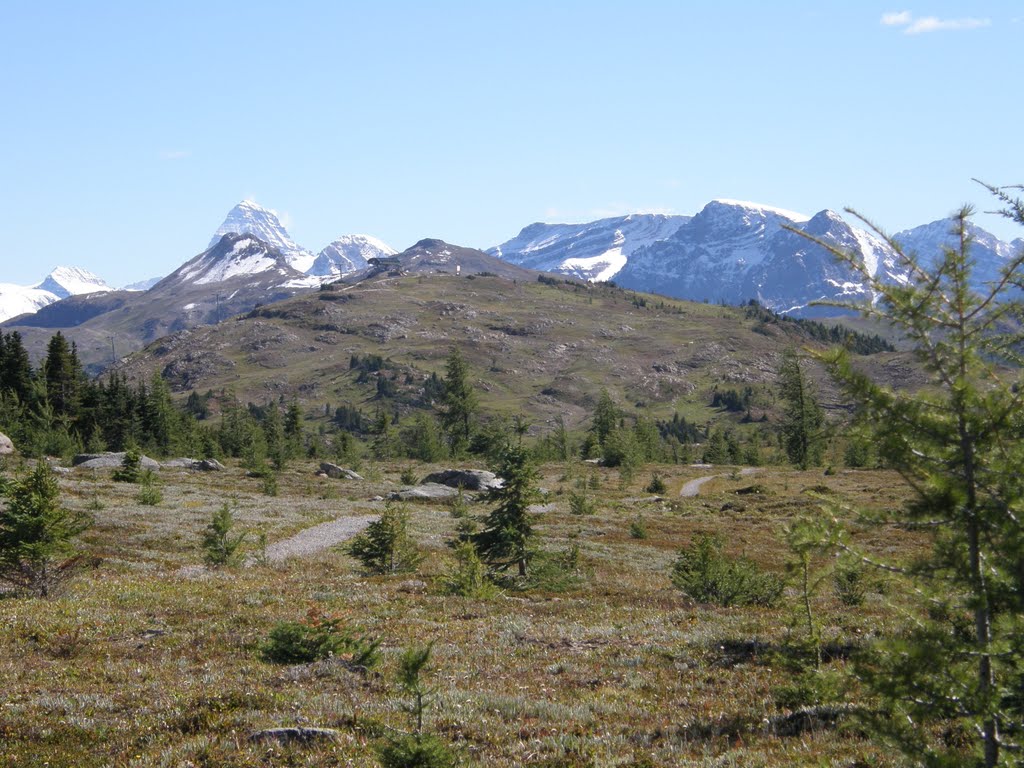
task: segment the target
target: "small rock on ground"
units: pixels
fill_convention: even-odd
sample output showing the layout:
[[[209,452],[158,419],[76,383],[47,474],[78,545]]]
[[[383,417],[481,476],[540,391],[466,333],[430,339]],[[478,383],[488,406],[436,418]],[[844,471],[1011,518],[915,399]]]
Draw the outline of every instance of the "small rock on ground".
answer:
[[[325,741],[337,742],[341,736],[340,731],[331,728],[309,727],[284,727],[267,729],[255,732],[249,737],[252,742],[276,741],[283,744],[306,744]]]

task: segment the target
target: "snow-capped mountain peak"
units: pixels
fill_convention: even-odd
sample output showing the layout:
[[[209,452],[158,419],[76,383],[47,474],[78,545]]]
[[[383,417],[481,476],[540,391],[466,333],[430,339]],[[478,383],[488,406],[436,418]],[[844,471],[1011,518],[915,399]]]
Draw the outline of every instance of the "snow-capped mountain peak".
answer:
[[[46,306],[62,299],[77,295],[109,291],[114,290],[95,274],[81,268],[60,266],[55,268],[39,283],[33,286],[23,286],[7,283],[0,284],[0,322],[24,314],[34,313]]]
[[[211,248],[218,244],[225,234],[243,234],[252,235],[280,252],[293,268],[301,272],[308,271],[317,257],[294,242],[280,220],[276,212],[248,199],[242,201],[229,211],[224,221],[214,234],[207,248]]]
[[[396,255],[397,251],[375,237],[361,234],[352,234],[339,237],[321,251],[312,265],[307,271],[309,275],[321,277],[339,277],[357,271],[366,267],[369,259]]]
[[[781,208],[752,202],[720,198],[716,198],[710,202],[726,206],[745,209],[763,214],[771,214],[785,218],[797,223],[801,223],[810,220],[810,216]]]
[[[101,278],[86,270],[76,267],[58,266],[52,270],[46,278],[38,284],[34,288],[52,293],[60,298],[66,298],[70,296],[99,292],[105,292],[113,290]]]

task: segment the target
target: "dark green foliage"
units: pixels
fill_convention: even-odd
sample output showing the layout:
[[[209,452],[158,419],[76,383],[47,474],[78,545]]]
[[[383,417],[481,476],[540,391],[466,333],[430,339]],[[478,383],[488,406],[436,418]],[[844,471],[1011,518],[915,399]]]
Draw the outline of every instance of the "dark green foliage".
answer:
[[[362,355],[354,354],[350,358],[350,370],[359,371],[361,376],[356,380],[363,383],[369,380],[368,374],[390,369],[394,366],[384,359],[381,355],[371,354]]]
[[[675,413],[670,421],[657,421],[656,425],[663,439],[673,437],[683,444],[688,443],[700,442],[704,437],[700,429],[686,420],[677,413]]]
[[[39,462],[32,472],[8,482],[1,489],[7,501],[0,513],[0,578],[18,590],[40,597],[49,597],[75,572],[82,561],[75,553],[73,540],[91,524],[90,518],[83,513],[70,511],[60,506],[57,480],[45,462]]]
[[[468,598],[485,599],[495,596],[498,591],[494,584],[488,579],[485,567],[472,543],[468,541],[456,542],[454,551],[455,563],[453,567],[448,570],[442,578],[442,585],[444,593]]]
[[[530,562],[530,569],[528,577],[511,586],[521,589],[553,593],[565,592],[577,588],[583,580],[584,570],[580,548],[576,543],[563,550],[552,552],[543,550],[534,552]]]
[[[760,327],[779,327],[783,329],[793,329],[809,339],[831,345],[837,345],[855,354],[866,355],[894,351],[894,347],[888,342],[877,335],[869,335],[854,331],[839,325],[827,325],[819,321],[780,315],[758,304],[754,299],[746,305],[745,314],[747,318],[757,320]]]
[[[367,669],[374,668],[379,662],[379,641],[355,635],[341,624],[341,619],[328,618],[312,611],[303,622],[280,622],[273,627],[260,647],[261,656],[268,662],[283,664],[297,664],[308,663],[333,657],[345,658],[353,665]]]
[[[484,520],[484,529],[473,535],[472,539],[483,560],[491,566],[500,570],[516,565],[520,576],[526,576],[529,556],[529,547],[533,534],[528,508],[538,495],[536,487],[538,473],[527,450],[519,444],[507,450],[497,473],[504,481],[503,486],[491,492],[490,498],[498,504]]]
[[[361,411],[350,405],[344,405],[337,408],[334,413],[332,420],[337,427],[347,432],[356,433],[363,433],[367,431],[367,425],[366,420]]]
[[[229,566],[237,565],[241,560],[243,553],[242,546],[247,535],[244,531],[239,533],[235,532],[236,524],[228,504],[225,502],[213,515],[202,535],[201,543],[204,551],[204,559],[206,563],[214,567]]]
[[[136,448],[131,447],[126,450],[122,459],[121,466],[112,472],[112,479],[117,482],[130,483],[136,483],[140,482],[142,476],[141,467],[141,454]]]
[[[347,547],[348,553],[359,561],[369,572],[379,574],[390,574],[414,571],[423,558],[408,532],[409,512],[403,507],[389,502],[378,520],[370,523],[365,532],[351,540]]]
[[[593,515],[596,511],[596,505],[592,497],[588,494],[584,488],[569,492],[569,505],[570,513],[576,515]]]
[[[737,606],[748,605],[773,606],[782,594],[784,583],[779,576],[761,570],[755,563],[744,557],[733,559],[724,555],[721,539],[714,536],[702,535],[697,537],[692,546],[681,550],[672,570],[672,581],[676,586],[695,601],[726,606]]]
[[[598,444],[603,447],[609,437],[619,424],[621,416],[621,412],[606,389],[602,389],[594,412],[591,430],[595,436]]]
[[[430,734],[401,734],[390,739],[378,747],[378,756],[384,768],[449,768],[458,764],[450,747],[437,737]]]
[[[50,340],[47,349],[47,353],[42,365],[42,373],[45,384],[47,399],[57,415],[71,417],[76,413],[79,403],[80,390],[84,382],[84,373],[77,357],[77,352],[74,345],[69,345],[62,333],[58,332]]]
[[[470,377],[469,369],[458,348],[452,348],[446,362],[446,374],[443,380],[444,392],[442,397],[441,424],[447,437],[450,451],[455,456],[461,455],[468,448],[475,426],[475,420],[479,407]]]
[[[444,395],[444,383],[436,372],[431,372],[429,376],[423,381],[423,393],[422,400],[423,404],[428,406],[441,401]]]
[[[22,403],[28,403],[33,395],[32,386],[32,371],[28,353],[23,344],[21,335],[16,331],[9,333],[0,332],[0,391]]]
[[[421,646],[413,646],[406,649],[399,660],[397,679],[400,692],[410,700],[403,707],[411,716],[414,732],[392,736],[377,748],[378,755],[384,768],[449,768],[456,764],[455,758],[448,746],[438,738],[424,733],[424,716],[436,691],[427,687],[423,679],[432,651],[432,644]]]
[[[843,605],[850,607],[857,607],[864,603],[867,592],[867,578],[863,564],[854,561],[846,561],[839,564],[834,571],[832,577],[835,594]]]
[[[447,452],[443,434],[436,420],[430,415],[423,413],[418,413],[400,429],[399,434],[407,456],[425,462],[437,462],[444,458]]]
[[[781,425],[783,446],[790,461],[802,470],[820,463],[825,443],[824,413],[817,400],[813,385],[801,366],[799,360],[793,352],[787,352],[784,356],[778,373],[779,379],[780,395],[785,405]]]
[[[147,506],[155,506],[161,503],[163,496],[161,491],[157,484],[156,477],[152,470],[146,470],[141,476],[139,481],[141,486],[137,499],[140,504]]]
[[[867,221],[894,251],[898,268],[910,275],[906,283],[888,284],[871,275],[857,258],[819,241],[865,280],[879,300],[861,310],[901,331],[929,382],[914,392],[883,388],[857,370],[843,349],[822,357],[830,372],[860,409],[863,422],[871,431],[880,459],[908,480],[915,497],[912,503],[882,516],[883,525],[913,525],[931,538],[932,550],[910,568],[896,563],[892,570],[909,579],[907,593],[923,598],[906,631],[886,638],[858,660],[857,678],[879,697],[880,704],[869,724],[876,735],[892,741],[916,763],[939,766],[1018,765],[1020,754],[1011,746],[1024,740],[1024,713],[1020,695],[1024,662],[1024,543],[1020,512],[1024,507],[1024,420],[1020,418],[1023,362],[1020,331],[1024,315],[1019,289],[1024,282],[1024,251],[1006,260],[1000,278],[976,293],[972,287],[972,210],[966,206],[951,217],[952,245],[923,263]],[[1024,203],[997,189],[990,190],[1008,206],[1005,215],[1024,225]],[[937,731],[953,735],[947,739],[933,738]]]
[[[646,492],[654,494],[664,494],[667,490],[667,486],[659,473],[654,472],[652,476],[651,480],[645,488]]]
[[[647,530],[646,523],[642,515],[638,515],[632,522],[631,520],[629,531],[631,538],[642,540],[647,539],[649,534]]]
[[[752,388],[748,386],[741,392],[735,389],[715,390],[712,397],[711,406],[715,408],[721,408],[730,412],[743,412],[749,409],[753,399],[753,392]]]

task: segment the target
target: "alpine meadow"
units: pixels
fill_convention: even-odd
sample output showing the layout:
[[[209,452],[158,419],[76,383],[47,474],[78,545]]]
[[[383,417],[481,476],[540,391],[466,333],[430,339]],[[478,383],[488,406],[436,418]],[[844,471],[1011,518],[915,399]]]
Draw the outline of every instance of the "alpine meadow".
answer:
[[[1012,70],[991,53],[1015,49],[1024,19],[1008,0],[903,9],[859,4],[511,3],[128,4],[23,4],[6,9],[1,54],[10,120],[0,121],[0,225],[5,249],[0,274],[0,765],[15,768],[868,768],[1007,768],[1024,765],[1024,192],[1022,154],[1005,131],[1024,116]]]

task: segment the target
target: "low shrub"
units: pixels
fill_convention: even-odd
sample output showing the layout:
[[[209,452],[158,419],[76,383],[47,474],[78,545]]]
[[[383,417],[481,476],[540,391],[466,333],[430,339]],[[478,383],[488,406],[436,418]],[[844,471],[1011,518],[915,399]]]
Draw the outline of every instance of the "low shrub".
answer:
[[[752,561],[744,557],[733,559],[726,557],[722,551],[722,540],[715,536],[702,535],[698,537],[691,548],[681,550],[672,570],[672,581],[677,587],[694,600],[724,606],[756,605],[770,607],[776,604],[782,593],[784,585],[783,579],[775,574],[763,571]]]
[[[462,541],[456,545],[454,552],[455,560],[454,566],[447,571],[442,578],[442,591],[446,594],[470,598],[483,599],[495,596],[498,592],[496,586],[489,580],[485,566],[478,556],[475,546],[470,541]]]
[[[645,488],[646,492],[660,495],[666,493],[667,487],[664,481],[656,471],[652,476],[651,480]]]
[[[381,642],[354,635],[350,630],[342,626],[340,619],[325,617],[312,610],[302,622],[286,621],[280,622],[273,627],[260,647],[260,652],[263,659],[271,663],[290,664],[308,663],[333,657],[344,658],[355,666],[370,669],[380,662],[379,646]]]

